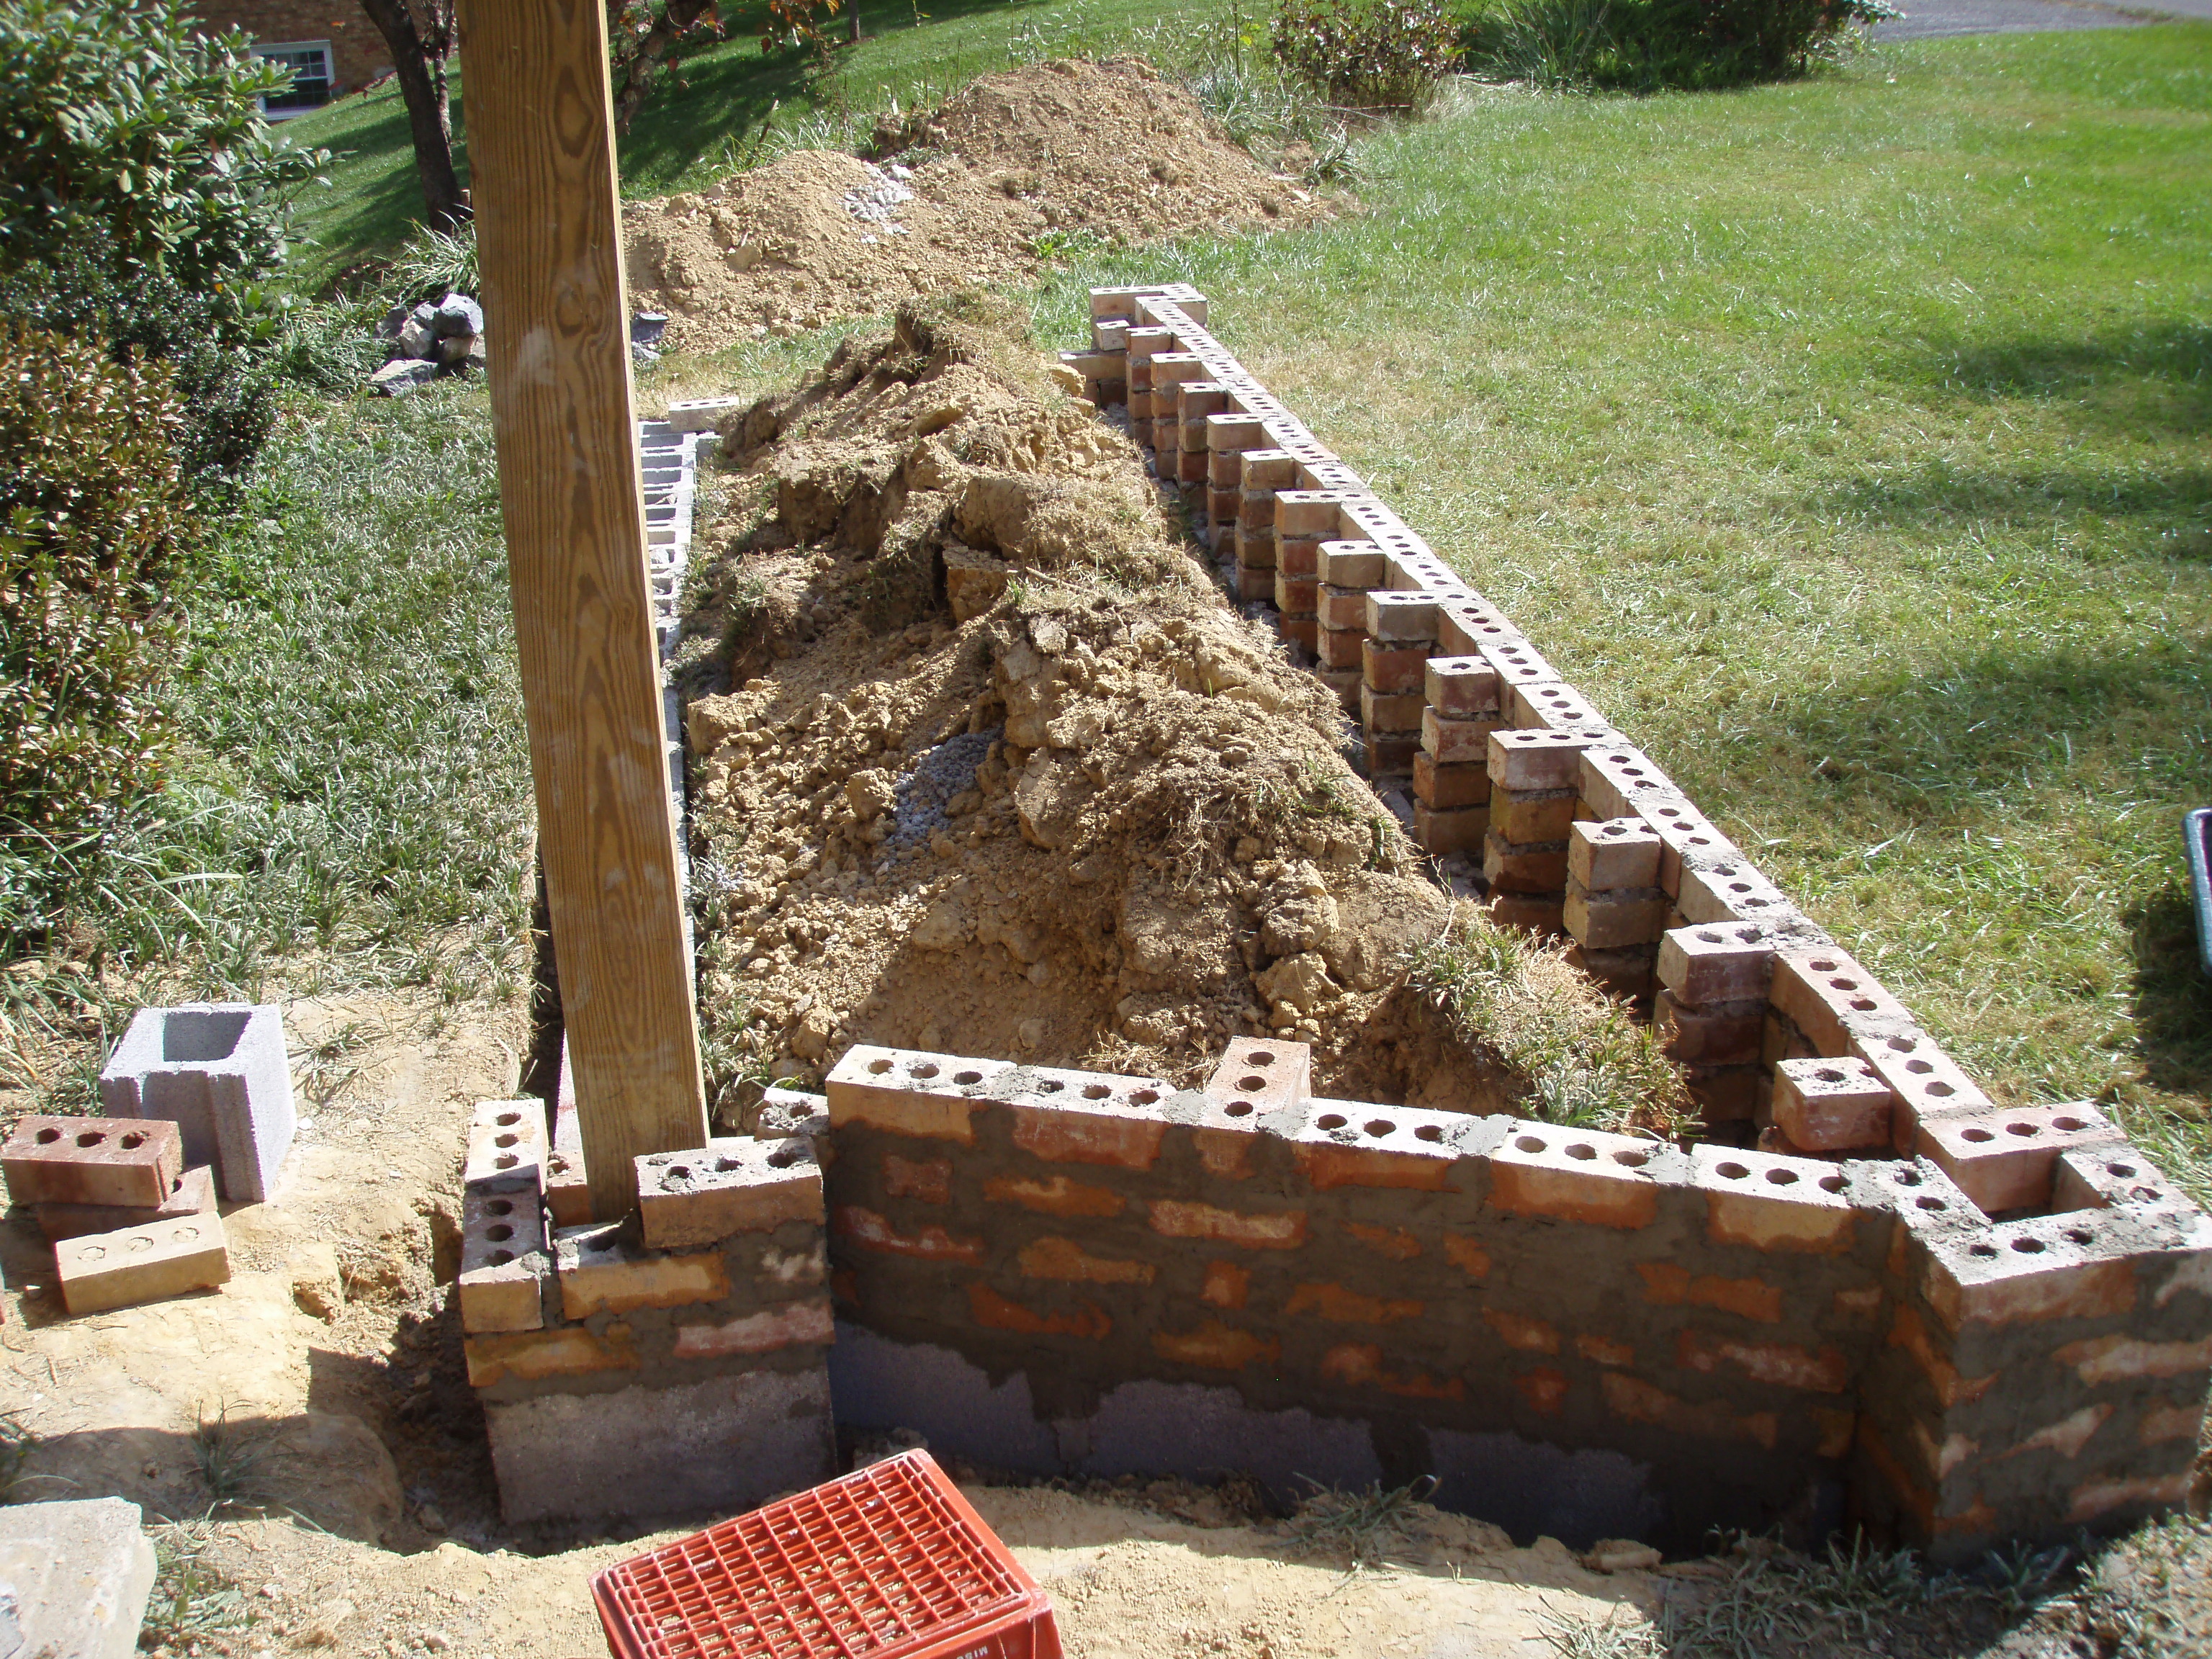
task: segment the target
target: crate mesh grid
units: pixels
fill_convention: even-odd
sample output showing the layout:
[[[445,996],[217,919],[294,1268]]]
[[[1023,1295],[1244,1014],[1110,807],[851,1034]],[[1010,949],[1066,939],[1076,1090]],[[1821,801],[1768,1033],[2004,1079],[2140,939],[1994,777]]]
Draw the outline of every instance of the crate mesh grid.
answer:
[[[941,1474],[926,1453],[909,1452],[679,1540],[608,1570],[594,1585],[618,1650],[643,1659],[888,1659],[1022,1609],[1035,1596],[1034,1586],[991,1553],[948,1495]]]

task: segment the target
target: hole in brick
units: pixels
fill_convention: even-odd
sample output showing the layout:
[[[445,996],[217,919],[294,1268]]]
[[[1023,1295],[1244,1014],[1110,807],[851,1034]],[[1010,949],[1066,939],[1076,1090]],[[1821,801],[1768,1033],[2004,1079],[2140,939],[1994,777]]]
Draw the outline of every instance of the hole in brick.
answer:
[[[1915,1075],[1924,1076],[1935,1069],[1930,1062],[1916,1058],[1906,1061],[1904,1069]]]
[[[1829,1084],[1839,1084],[1846,1081],[1846,1073],[1835,1068],[1824,1068],[1814,1074],[1818,1081]]]
[[[933,1079],[938,1075],[939,1069],[933,1063],[921,1062],[911,1066],[911,1075],[925,1080]]]
[[[1432,1124],[1419,1126],[1414,1132],[1418,1139],[1431,1143],[1440,1143],[1443,1138],[1442,1127]]]
[[[495,1137],[494,1143],[496,1146],[503,1148],[512,1147],[519,1144],[520,1136],[513,1134],[501,1134]]]
[[[2112,1164],[2107,1165],[2107,1173],[2114,1176],[2124,1179],[2132,1178],[2138,1173],[2134,1166],[2119,1164]]]
[[[60,1131],[49,1127],[37,1132],[36,1141],[42,1145],[50,1145],[60,1139]]]
[[[1823,1190],[1833,1193],[1842,1192],[1847,1184],[1844,1179],[1839,1176],[1827,1176],[1820,1178],[1817,1183]]]
[[[2014,1136],[2022,1138],[2030,1138],[2040,1133],[2039,1126],[2022,1121],[2013,1121],[2005,1126],[2006,1132]]]
[[[739,1161],[726,1158],[721,1158],[715,1160],[713,1170],[713,1173],[722,1174],[734,1173],[741,1170],[743,1166]]]
[[[1970,1247],[1968,1254],[1979,1258],[1992,1258],[1998,1253],[1994,1247],[1987,1244],[1978,1243]]]
[[[1151,1089],[1142,1089],[1133,1092],[1130,1097],[1131,1103],[1140,1106],[1146,1106],[1157,1103],[1160,1097],[1158,1091]]]
[[[801,1154],[794,1149],[784,1148],[771,1153],[767,1160],[770,1167],[777,1169],[788,1169],[801,1162]]]
[[[1929,1097],[1940,1099],[1950,1097],[1956,1091],[1951,1085],[1939,1081],[1926,1085],[1923,1091]]]
[[[506,1250],[495,1250],[490,1252],[489,1259],[491,1265],[495,1267],[511,1264],[516,1258],[514,1252]]]
[[[1739,1180],[1747,1177],[1750,1172],[1747,1167],[1734,1162],[1725,1162],[1716,1166],[1716,1173],[1724,1179]]]
[[[1546,1143],[1540,1138],[1530,1134],[1516,1138],[1515,1144],[1516,1149],[1527,1153],[1540,1153],[1546,1150]]]
[[[1055,1094],[1063,1091],[1065,1085],[1060,1080],[1048,1079],[1041,1081],[1037,1086],[1037,1091],[1046,1095]]]
[[[1365,1133],[1371,1137],[1380,1138],[1386,1137],[1395,1132],[1395,1123],[1389,1121],[1378,1119],[1369,1121],[1364,1127]]]
[[[1595,1148],[1586,1143],[1573,1143],[1564,1149],[1567,1156],[1580,1161],[1587,1162],[1595,1160],[1597,1155]]]
[[[495,1120],[495,1125],[499,1127],[514,1127],[521,1121],[520,1114],[513,1112],[507,1112],[498,1115]]]
[[[122,1137],[118,1144],[125,1150],[135,1150],[145,1144],[145,1137],[143,1133],[132,1133]]]
[[[879,1058],[870,1062],[866,1069],[873,1075],[881,1075],[887,1073],[892,1069],[892,1062],[887,1059]]]
[[[1798,1179],[1796,1173],[1790,1169],[1769,1169],[1765,1173],[1765,1178],[1769,1183],[1782,1186],[1795,1184]]]
[[[971,1086],[982,1081],[982,1074],[979,1072],[970,1069],[957,1073],[952,1080],[957,1085],[963,1086]]]
[[[693,1173],[688,1165],[676,1165],[669,1169],[667,1172],[670,1178],[678,1181],[690,1181]]]
[[[2052,1127],[2058,1131],[2069,1133],[2087,1127],[2087,1121],[2070,1116],[2054,1118]]]
[[[495,1224],[486,1230],[486,1237],[495,1242],[503,1242],[514,1237],[514,1228],[505,1224]]]
[[[155,1240],[148,1235],[134,1235],[125,1241],[125,1249],[131,1253],[144,1253],[155,1248]]]
[[[2140,1186],[2131,1189],[2130,1196],[2138,1201],[2151,1201],[2164,1195],[2160,1189],[2154,1187]]]
[[[568,1170],[569,1165],[565,1157],[555,1156],[550,1162],[550,1171],[556,1174],[566,1174]]]
[[[1826,959],[1816,959],[1808,964],[1812,970],[1817,972],[1833,972],[1838,969],[1839,963],[1834,960]]]
[[[514,1168],[520,1162],[519,1156],[512,1153],[502,1153],[495,1160],[495,1167],[503,1170]]]
[[[1922,1177],[1917,1170],[1908,1167],[1900,1167],[1894,1171],[1893,1178],[1899,1184],[1908,1187],[1915,1187],[1921,1183]]]
[[[487,1203],[486,1207],[490,1213],[496,1215],[506,1215],[512,1212],[514,1206],[512,1201],[502,1198],[491,1200]]]
[[[1095,1100],[1106,1098],[1111,1094],[1109,1086],[1101,1084],[1092,1084],[1085,1086],[1082,1091],[1083,1097],[1087,1099]]]
[[[1643,1168],[1648,1162],[1648,1155],[1641,1152],[1629,1149],[1620,1149],[1612,1153],[1613,1159],[1616,1164],[1632,1168]]]
[[[2011,1247],[2014,1251],[2025,1254],[2039,1254],[2046,1248],[2043,1241],[2031,1237],[2021,1237],[2012,1241]]]
[[[1271,1052],[1253,1052],[1246,1056],[1249,1064],[1262,1067],[1272,1066],[1275,1061],[1276,1056]]]
[[[1924,1211],[1937,1212],[1944,1211],[1948,1207],[1944,1200],[1928,1195],[1922,1195],[1915,1200],[1916,1206]]]
[[[1343,1128],[1346,1126],[1347,1120],[1342,1115],[1332,1113],[1322,1115],[1316,1121],[1316,1127],[1325,1131],[1333,1131]]]
[[[78,1134],[76,1139],[76,1145],[81,1148],[89,1148],[96,1146],[103,1143],[106,1138],[105,1132],[85,1132]]]
[[[1913,1039],[1899,1036],[1893,1036],[1887,1040],[1887,1046],[1893,1052],[1903,1054],[1910,1052],[1916,1044]]]
[[[1237,1085],[1239,1090],[1249,1091],[1257,1091],[1264,1090],[1267,1086],[1267,1079],[1255,1074],[1239,1079]]]
[[[1224,1108],[1225,1114],[1233,1117],[1243,1117],[1250,1115],[1255,1109],[1253,1103],[1241,1099],[1229,1101]]]
[[[1976,1127],[1970,1127],[1961,1131],[1961,1138],[1969,1142],[1978,1144],[1984,1143],[1993,1140],[1995,1137],[1991,1132],[1984,1128]]]
[[[1716,933],[1700,933],[1696,936],[1700,942],[1713,944],[1723,943],[1722,935]]]
[[[2078,1245],[2087,1245],[2094,1242],[2094,1235],[2088,1230],[2078,1228],[2066,1230],[2063,1236],[2069,1242]]]
[[[1850,1005],[1854,1011],[1869,1012],[1875,1011],[1879,1005],[1870,998],[1857,998],[1852,1000]]]

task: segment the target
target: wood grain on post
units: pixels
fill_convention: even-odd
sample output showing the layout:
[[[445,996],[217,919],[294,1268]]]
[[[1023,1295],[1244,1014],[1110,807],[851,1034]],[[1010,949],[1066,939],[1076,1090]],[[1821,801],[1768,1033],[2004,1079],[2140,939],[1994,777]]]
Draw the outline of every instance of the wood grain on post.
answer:
[[[666,765],[634,410],[603,0],[464,0],[460,40],[499,474],[540,834],[581,1137],[596,1216],[615,1220],[635,1206],[635,1156],[703,1145],[707,1127]]]

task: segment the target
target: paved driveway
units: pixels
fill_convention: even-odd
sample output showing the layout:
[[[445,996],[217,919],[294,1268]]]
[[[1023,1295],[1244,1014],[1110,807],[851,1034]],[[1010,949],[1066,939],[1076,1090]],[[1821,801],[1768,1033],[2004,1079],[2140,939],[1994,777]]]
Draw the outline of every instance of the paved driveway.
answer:
[[[2129,27],[2155,20],[2148,9],[2123,9],[2093,0],[1893,0],[1906,15],[1875,27],[1876,40],[1896,40],[1968,34]],[[2212,0],[2158,0],[2154,10],[2179,16],[2212,19]]]

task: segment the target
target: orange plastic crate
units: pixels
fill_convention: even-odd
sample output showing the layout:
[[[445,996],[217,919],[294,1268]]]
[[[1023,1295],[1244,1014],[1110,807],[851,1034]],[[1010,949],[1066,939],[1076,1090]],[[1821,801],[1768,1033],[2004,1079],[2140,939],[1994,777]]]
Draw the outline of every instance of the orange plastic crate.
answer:
[[[1061,1659],[1050,1601],[925,1451],[907,1452],[609,1568],[591,1580],[594,1599],[615,1659]]]

